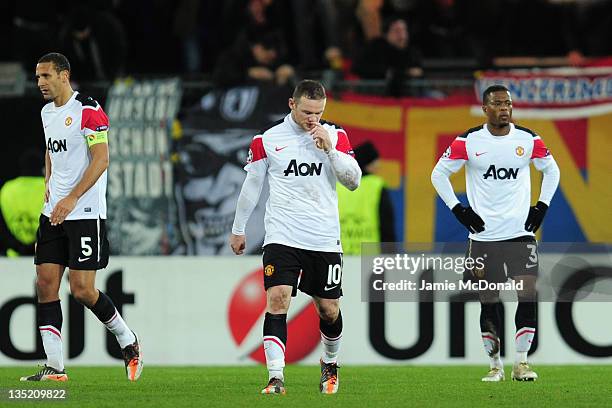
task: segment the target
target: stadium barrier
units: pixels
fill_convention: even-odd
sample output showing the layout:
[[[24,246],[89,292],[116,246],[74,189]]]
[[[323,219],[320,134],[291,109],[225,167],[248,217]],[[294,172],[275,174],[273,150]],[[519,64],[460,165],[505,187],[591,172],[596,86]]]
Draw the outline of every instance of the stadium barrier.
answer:
[[[261,338],[265,298],[261,277],[262,272],[260,257],[212,257],[114,257],[107,269],[98,272],[98,287],[112,298],[128,323],[141,336],[146,364],[161,365],[240,365],[264,362]],[[344,264],[342,305],[344,324],[341,363],[349,364],[487,364],[487,359],[482,349],[478,322],[479,306],[474,302],[409,303],[405,302],[367,303],[361,301],[360,257],[347,257]],[[540,301],[536,349],[531,358],[539,364],[612,363],[612,326],[602,323],[612,310],[612,303],[589,302],[559,303]],[[34,270],[31,259],[0,259],[3,282],[0,286],[0,365],[30,365],[44,357],[36,325],[35,307]],[[119,364],[119,352],[115,340],[91,314],[69,296],[67,275],[62,284],[61,297],[64,317],[63,336],[67,365],[104,365]],[[289,314],[287,361],[316,365],[320,353],[318,319],[308,297],[302,294],[293,299]],[[509,359],[514,348],[514,304],[507,303],[505,309],[505,354]],[[587,261],[599,262],[597,255],[580,255]],[[555,255],[541,255],[542,262]]]

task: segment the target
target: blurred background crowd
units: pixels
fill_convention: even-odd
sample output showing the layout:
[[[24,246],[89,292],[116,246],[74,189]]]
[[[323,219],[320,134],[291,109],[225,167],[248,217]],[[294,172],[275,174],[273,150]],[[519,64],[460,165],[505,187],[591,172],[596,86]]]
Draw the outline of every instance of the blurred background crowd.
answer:
[[[0,50],[0,61],[19,60],[30,73],[38,57],[50,50],[59,50],[67,55],[74,68],[73,79],[77,81],[106,80],[126,74],[180,74],[184,77],[210,80],[223,87],[251,81],[272,81],[282,84],[296,75],[303,76],[330,70],[339,78],[384,79],[397,80],[428,75],[435,71],[449,72],[452,68],[485,68],[505,64],[500,57],[549,56],[564,58],[571,65],[582,65],[590,57],[612,54],[612,0],[224,0],[101,0],[65,1],[49,0],[43,2],[7,1],[0,4],[2,46]]]

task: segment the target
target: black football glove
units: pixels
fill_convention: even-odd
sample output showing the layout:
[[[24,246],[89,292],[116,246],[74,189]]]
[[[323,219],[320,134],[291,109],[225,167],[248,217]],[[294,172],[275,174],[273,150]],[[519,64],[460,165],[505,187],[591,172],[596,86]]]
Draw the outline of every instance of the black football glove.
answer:
[[[460,204],[458,204],[451,210],[456,217],[470,232],[474,233],[478,233],[484,231],[484,222],[481,217],[472,210],[471,207],[464,207]]]
[[[549,206],[539,200],[534,207],[530,207],[529,213],[527,219],[525,223],[525,230],[529,232],[536,232],[540,227],[542,223],[548,207]]]

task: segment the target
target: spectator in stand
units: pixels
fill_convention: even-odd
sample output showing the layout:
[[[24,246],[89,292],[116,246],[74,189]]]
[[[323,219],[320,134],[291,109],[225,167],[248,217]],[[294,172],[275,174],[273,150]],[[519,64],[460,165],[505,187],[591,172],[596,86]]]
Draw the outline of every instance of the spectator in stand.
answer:
[[[337,11],[333,2],[329,0],[291,0],[291,6],[293,14],[294,28],[293,47],[296,53],[294,57],[299,64],[300,69],[311,70],[329,68],[340,70],[342,66],[342,52],[339,46],[339,36],[337,20]]]
[[[12,44],[14,59],[22,64],[23,68],[33,75],[33,61],[35,61],[43,54],[56,47],[57,43],[57,34],[58,2],[54,0],[33,3],[25,1],[15,2],[14,7],[14,14],[12,20],[13,25],[12,30],[12,37],[10,42],[3,41],[5,47],[11,47]]]
[[[458,57],[483,59],[485,52],[482,42],[482,28],[483,22],[476,17],[482,15],[480,1],[477,6],[468,0],[429,0],[421,3],[418,12],[418,21],[422,21],[420,44],[423,44],[423,51],[427,57],[452,59]],[[485,16],[485,20],[490,19]]]
[[[588,56],[602,56],[612,54],[612,47],[609,39],[612,35],[612,0],[575,0],[571,1],[547,0],[550,5],[561,10],[560,36],[565,40],[565,51],[571,65],[585,65]]]
[[[289,7],[289,2],[285,1],[265,0],[225,0],[223,6],[223,10],[220,18],[225,22],[221,30],[221,35],[218,40],[223,43],[226,49],[234,45],[240,38],[244,31],[261,33],[266,32],[282,32],[285,37],[285,41],[289,41],[286,37],[286,33],[292,29],[291,11]]]
[[[355,13],[360,23],[363,36],[366,42],[379,37],[383,34],[383,28],[384,21],[392,16],[400,17],[406,21],[410,21],[416,9],[419,4],[420,0],[352,0],[358,4],[355,5]],[[345,4],[350,0],[336,0],[337,2]]]
[[[203,8],[200,0],[180,0],[177,4],[174,16],[173,27],[174,34],[178,37],[180,44],[182,60],[182,68],[185,73],[193,74],[202,71],[202,60],[200,32],[202,23],[201,14]]]
[[[362,53],[355,61],[353,71],[364,79],[384,79],[388,81],[387,94],[395,96],[404,95],[403,84],[406,79],[422,77],[423,73],[421,66],[421,52],[411,45],[407,23],[402,18],[392,17],[384,25],[384,36],[373,39],[366,46]]]
[[[233,86],[253,82],[273,82],[279,85],[285,85],[296,75],[293,67],[286,63],[283,38],[278,32],[256,33],[244,32],[237,40],[234,46],[220,56],[213,74],[213,79],[219,86]]]
[[[121,22],[110,12],[99,10],[87,5],[76,6],[60,31],[60,43],[65,55],[71,62],[76,81],[99,80],[111,80],[124,74],[124,69],[127,56],[127,39]]]

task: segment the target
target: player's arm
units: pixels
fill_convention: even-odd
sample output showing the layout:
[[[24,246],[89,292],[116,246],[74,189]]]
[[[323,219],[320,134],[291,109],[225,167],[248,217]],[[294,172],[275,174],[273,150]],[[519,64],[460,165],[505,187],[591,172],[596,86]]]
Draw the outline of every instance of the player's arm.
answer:
[[[107,143],[100,143],[89,147],[92,160],[77,185],[73,189],[69,195],[58,202],[51,214],[50,220],[52,225],[61,224],[74,208],[77,203],[79,198],[89,190],[96,182],[108,167],[109,163],[109,151]]]
[[[470,232],[475,233],[484,231],[484,221],[469,207],[463,207],[457,197],[450,181],[450,176],[460,170],[468,159],[465,143],[465,138],[458,137],[447,149],[437,163],[432,172],[431,179],[432,183],[438,194],[455,216]]]
[[[88,147],[91,155],[91,161],[89,165],[86,169],[80,181],[74,188],[70,194],[73,195],[78,199],[90,189],[107,169],[109,164],[109,149],[107,143],[100,143]]]
[[[539,136],[534,139],[534,144],[531,159],[536,169],[543,173],[543,177],[539,199],[535,206],[531,207],[525,225],[526,231],[535,232],[539,229],[552,199],[560,181],[560,172],[559,167]]]
[[[327,130],[320,124],[316,124],[311,133],[317,147],[325,151],[330,161],[331,166],[339,182],[348,189],[352,191],[356,190],[359,186],[362,173],[360,168],[354,157],[354,154],[346,133],[343,129],[337,130],[338,139],[335,147],[332,146]]]
[[[48,149],[46,149],[45,152],[45,198],[44,196],[45,202],[49,202],[49,182],[51,175],[51,162]]]
[[[237,204],[235,216],[230,237],[230,245],[234,253],[237,255],[243,254],[246,247],[246,225],[259,200],[267,172],[268,164],[267,156],[264,149],[261,136],[256,136],[253,140],[250,147],[248,160],[245,168],[247,175],[241,189]]]

